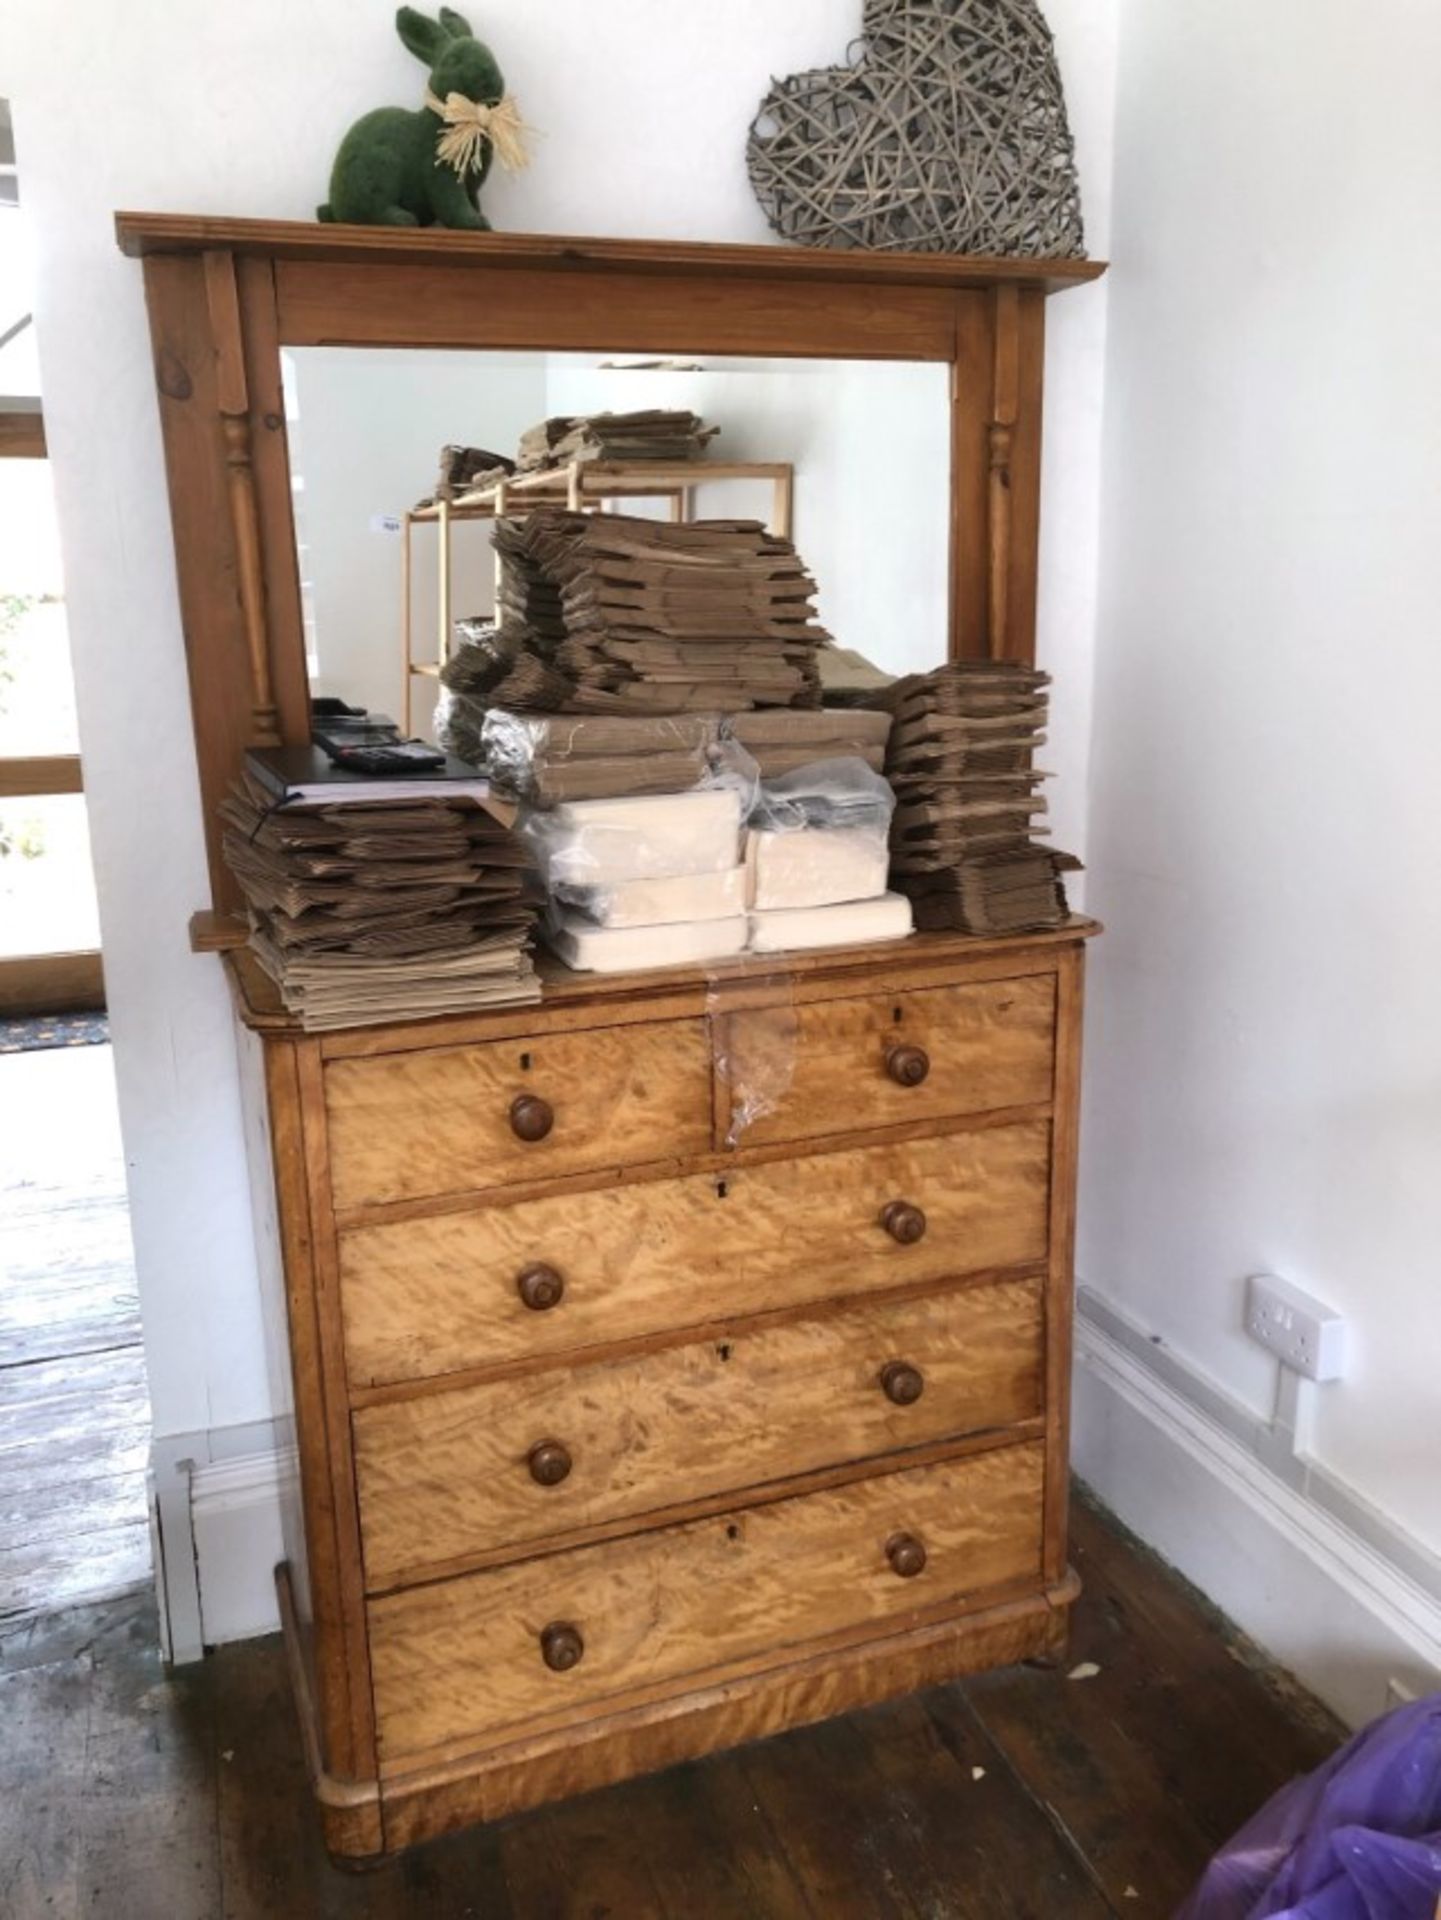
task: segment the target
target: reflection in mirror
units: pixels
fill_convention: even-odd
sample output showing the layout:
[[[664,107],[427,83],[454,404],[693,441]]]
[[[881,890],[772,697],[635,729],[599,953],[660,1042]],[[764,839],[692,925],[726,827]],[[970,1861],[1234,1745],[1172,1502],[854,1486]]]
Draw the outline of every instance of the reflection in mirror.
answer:
[[[592,476],[583,504],[663,519],[746,518],[790,534],[817,584],[817,616],[838,647],[852,650],[889,675],[929,669],[946,659],[950,511],[949,368],[937,363],[713,358],[660,361],[636,355],[290,348],[284,354],[288,436],[311,689],[391,715],[421,737],[432,737],[439,660],[451,645],[452,621],[494,617],[493,503],[439,510],[434,504],[442,447],[459,444],[517,458],[523,435],[550,417],[690,409],[716,432],[680,485],[667,466],[624,482],[628,498],[602,497]],[[547,499],[566,505],[567,481],[542,482]],[[524,485],[507,491],[507,512],[525,501]]]

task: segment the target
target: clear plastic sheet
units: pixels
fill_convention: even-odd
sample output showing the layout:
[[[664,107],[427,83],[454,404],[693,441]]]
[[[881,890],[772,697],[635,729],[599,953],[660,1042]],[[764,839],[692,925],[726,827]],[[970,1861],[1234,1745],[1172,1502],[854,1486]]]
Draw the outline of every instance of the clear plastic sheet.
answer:
[[[806,908],[761,910],[750,913],[749,946],[757,953],[820,950],[829,947],[857,946],[904,938],[914,930],[911,904],[905,896],[889,891],[871,897]]]
[[[574,908],[599,927],[610,929],[654,928],[681,922],[700,922],[744,916],[747,906],[746,867],[738,865],[723,870],[658,878],[641,878],[604,885],[581,885],[561,880],[553,884],[553,900],[564,906]]]
[[[749,927],[745,915],[658,925],[626,927],[603,927],[579,912],[553,907],[547,921],[547,941],[565,963],[576,970],[610,974],[643,970],[656,966],[701,965],[720,962],[744,952]]]
[[[480,749],[487,772],[500,785],[535,805],[551,806],[572,801],[653,793],[683,792],[705,781],[719,733],[719,720],[710,714],[628,718],[556,714],[524,714],[494,707],[485,713],[480,729]]]
[[[808,827],[831,829],[867,829],[888,835],[896,799],[888,782],[857,756],[838,756],[818,761],[763,783],[750,816],[750,825],[758,830],[793,831]]]
[[[742,795],[731,786],[712,784],[683,793],[570,802],[550,810],[524,809],[520,830],[552,895],[573,900],[581,891],[612,889],[626,883],[728,871],[739,865],[741,824],[744,814]]]
[[[910,911],[899,900],[883,908],[876,896],[884,895],[894,794],[887,782],[858,755],[836,755],[759,784],[748,814],[747,851],[748,942],[752,950],[735,970],[713,979],[708,994],[714,1066],[725,1102],[725,1145],[735,1148],[755,1122],[776,1111],[791,1087],[797,1044],[797,1023],[791,973],[784,959],[782,932],[860,900],[893,920],[884,932],[862,937],[889,938],[909,931]],[[831,944],[812,923],[802,945]],[[748,1001],[744,1015],[731,1010]]]
[[[706,1013],[711,1040],[713,1067],[723,1103],[723,1145],[729,1150],[741,1145],[747,1129],[778,1109],[791,1087],[798,1044],[798,1027],[792,976],[781,955],[746,956],[722,973],[718,970],[708,982]]]
[[[1368,1726],[1314,1773],[1287,1785],[1217,1854],[1176,1920],[1433,1920],[1441,1903],[1441,1698],[1440,1694],[1400,1708]]]

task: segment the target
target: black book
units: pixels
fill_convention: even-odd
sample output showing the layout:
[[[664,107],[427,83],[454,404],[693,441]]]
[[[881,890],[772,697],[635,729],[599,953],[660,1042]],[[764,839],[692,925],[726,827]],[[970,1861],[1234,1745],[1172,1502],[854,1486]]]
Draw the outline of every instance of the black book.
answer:
[[[309,745],[250,749],[246,755],[246,769],[278,805],[310,804],[328,806],[431,799],[487,801],[491,784],[471,764],[447,755],[443,766],[414,774],[365,775],[333,764],[324,749]]]

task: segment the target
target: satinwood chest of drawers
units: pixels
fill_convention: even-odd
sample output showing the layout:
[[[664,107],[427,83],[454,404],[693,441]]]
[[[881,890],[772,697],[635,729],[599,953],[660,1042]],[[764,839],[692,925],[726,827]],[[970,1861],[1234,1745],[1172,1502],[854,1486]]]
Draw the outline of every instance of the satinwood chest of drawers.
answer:
[[[888,946],[777,959],[768,973],[549,976],[540,1007],[309,1037],[288,1021],[248,953],[240,889],[223,856],[221,804],[250,746],[309,745],[314,721],[282,353],[303,348],[687,356],[932,365],[950,449],[940,659],[1034,660],[1046,297],[1101,274],[1101,263],[120,214],[119,244],[143,262],[211,887],[190,931],[197,950],[225,953],[239,1008],[255,1210],[277,1402],[295,1430],[281,1601],[316,1790],[333,1852],[351,1860],[1060,1644],[1075,1585],[1066,1565],[1067,1397],[1082,957],[1090,923],[999,942],[931,934]]]
[[[313,1037],[288,1024],[247,956],[228,961],[241,1015],[262,1245],[271,1249],[271,1336],[296,1439],[281,1599],[314,1780],[333,1852],[356,1859],[984,1667],[1059,1649],[1076,1583],[1066,1566],[1067,1384],[1084,921],[1056,933],[995,942],[936,935],[713,976],[678,971],[596,980],[552,975],[541,1007]]]

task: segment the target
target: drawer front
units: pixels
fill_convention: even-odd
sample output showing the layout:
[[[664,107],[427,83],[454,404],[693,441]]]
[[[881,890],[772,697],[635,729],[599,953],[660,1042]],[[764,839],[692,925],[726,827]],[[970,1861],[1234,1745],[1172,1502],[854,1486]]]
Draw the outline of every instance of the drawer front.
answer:
[[[910,1616],[1041,1575],[1042,1448],[1026,1445],[915,1469],[434,1585],[371,1602],[369,1620],[380,1756],[386,1764],[462,1741],[537,1731],[641,1690],[782,1664],[817,1639],[902,1628]],[[577,1639],[555,1635],[564,1625]]]
[[[728,1081],[733,1143],[748,1146],[1049,1102],[1052,1096],[1055,1007],[1055,975],[1046,975],[778,1007],[729,1015],[718,1043]],[[757,1104],[770,1110],[749,1114]]]
[[[371,1587],[402,1583],[442,1564],[900,1449],[1003,1426],[1039,1414],[1042,1400],[1042,1292],[1039,1280],[984,1285],[916,1300],[872,1302],[780,1327],[735,1331],[622,1359],[543,1371],[357,1410],[353,1420],[366,1574]]]
[[[539,1357],[764,1310],[1042,1260],[1047,1250],[1050,1132],[1046,1122],[1031,1123],[732,1170],[723,1179],[702,1175],[355,1230],[340,1236],[342,1300],[351,1385],[412,1380],[529,1356]],[[882,1223],[883,1210],[898,1199],[922,1209],[926,1229],[918,1242],[898,1242]]]
[[[486,1189],[529,1180],[650,1162],[708,1150],[711,1132],[709,1047],[699,1021],[651,1024],[334,1062],[325,1071],[333,1197],[340,1208]]]

